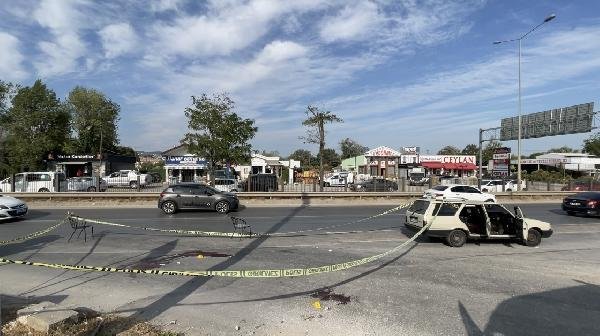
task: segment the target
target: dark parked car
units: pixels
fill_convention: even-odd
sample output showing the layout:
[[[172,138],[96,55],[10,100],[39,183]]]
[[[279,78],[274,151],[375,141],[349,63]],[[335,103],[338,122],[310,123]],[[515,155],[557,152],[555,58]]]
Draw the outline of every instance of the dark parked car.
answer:
[[[351,190],[356,191],[372,192],[375,191],[398,191],[398,185],[396,182],[384,179],[378,179],[373,179],[357,183],[351,186]]]
[[[239,205],[239,201],[236,195],[232,193],[220,191],[208,185],[195,183],[182,183],[171,185],[162,192],[158,201],[158,206],[165,214],[173,214],[179,210],[188,209],[207,209],[214,210],[220,213],[226,213],[232,210],[237,209]]]
[[[277,176],[270,174],[257,174],[251,175],[242,183],[242,189],[247,192],[267,192],[278,191],[278,183]]]
[[[562,209],[569,215],[581,214],[599,216],[600,214],[600,192],[584,192],[566,197],[563,201],[562,205]]]

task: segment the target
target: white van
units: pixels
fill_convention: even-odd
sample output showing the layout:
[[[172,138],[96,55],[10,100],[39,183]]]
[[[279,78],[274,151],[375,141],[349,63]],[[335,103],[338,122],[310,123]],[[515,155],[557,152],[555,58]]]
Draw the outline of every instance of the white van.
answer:
[[[64,173],[56,172],[27,172],[23,173],[15,174],[15,188],[14,192],[50,192],[67,191],[67,181]],[[0,182],[0,192],[12,192],[12,176],[1,181]],[[57,186],[59,187],[57,191]]]
[[[215,180],[215,189],[222,191],[229,192],[236,192],[240,189],[237,180],[235,179],[218,178],[216,179]]]

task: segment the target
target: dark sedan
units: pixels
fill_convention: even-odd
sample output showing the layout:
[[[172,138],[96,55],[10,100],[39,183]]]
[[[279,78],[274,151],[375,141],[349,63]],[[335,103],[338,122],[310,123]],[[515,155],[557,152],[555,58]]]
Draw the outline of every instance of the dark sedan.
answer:
[[[600,216],[600,192],[583,192],[569,196],[564,199],[562,205],[562,209],[569,215],[581,214],[595,216]]]
[[[383,191],[398,191],[398,185],[396,182],[384,179],[373,179],[357,183],[351,186],[351,190],[356,191],[364,192]]]
[[[239,205],[239,201],[236,195],[232,193],[220,191],[208,185],[195,183],[181,183],[167,187],[161,194],[158,202],[158,206],[165,214],[173,214],[179,210],[188,209],[199,209],[214,210],[220,213],[227,213],[231,210],[237,209]]]

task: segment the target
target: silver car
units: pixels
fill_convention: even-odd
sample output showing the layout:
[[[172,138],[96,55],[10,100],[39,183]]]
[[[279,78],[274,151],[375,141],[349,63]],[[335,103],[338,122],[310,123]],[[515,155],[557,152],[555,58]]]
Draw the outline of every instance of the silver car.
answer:
[[[107,190],[107,184],[105,180],[101,179],[98,186],[97,180],[98,182],[98,177],[91,177],[85,176],[87,177],[72,177],[67,180],[67,185],[68,191],[79,191],[94,192],[98,191],[98,187],[99,187],[99,191],[103,192]]]
[[[17,218],[25,216],[28,210],[26,203],[19,199],[12,197],[8,196],[0,195],[0,221],[6,219]]]

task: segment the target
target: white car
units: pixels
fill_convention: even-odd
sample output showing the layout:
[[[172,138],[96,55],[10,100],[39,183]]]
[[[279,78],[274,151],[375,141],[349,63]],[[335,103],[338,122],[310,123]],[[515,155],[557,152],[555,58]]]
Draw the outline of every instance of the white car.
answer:
[[[23,217],[28,212],[28,208],[25,202],[16,198],[10,196],[0,195],[0,220]]]
[[[79,191],[96,192],[98,185],[98,177],[93,177],[86,176],[82,177],[74,177],[67,179],[68,185],[68,191]],[[106,180],[100,179],[99,187],[99,191],[103,192],[107,190],[107,185]]]
[[[486,202],[496,202],[496,196],[491,194],[482,192],[476,188],[468,185],[463,185],[452,184],[448,185],[439,185],[425,191],[423,197],[426,198],[430,198],[443,197],[449,199],[459,199],[475,201]]]
[[[220,191],[229,192],[236,192],[240,189],[237,180],[234,179],[218,178],[216,179],[215,180],[215,184],[214,188]]]
[[[517,185],[518,185],[516,180],[508,180],[504,181],[499,179],[497,180],[482,180],[481,185],[481,191],[486,192],[504,192],[517,191]],[[522,181],[522,190],[526,189],[525,181]]]

